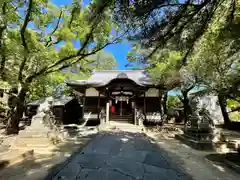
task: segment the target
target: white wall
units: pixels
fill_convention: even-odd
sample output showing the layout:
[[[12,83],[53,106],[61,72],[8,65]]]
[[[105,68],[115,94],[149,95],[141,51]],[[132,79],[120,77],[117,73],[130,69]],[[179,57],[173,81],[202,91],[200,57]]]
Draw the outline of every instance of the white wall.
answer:
[[[159,95],[159,90],[155,88],[151,88],[147,90],[149,91],[146,92],[146,97],[158,97]]]
[[[91,97],[98,97],[98,91],[94,88],[87,88],[86,91],[86,96]],[[102,94],[99,96],[104,96]]]

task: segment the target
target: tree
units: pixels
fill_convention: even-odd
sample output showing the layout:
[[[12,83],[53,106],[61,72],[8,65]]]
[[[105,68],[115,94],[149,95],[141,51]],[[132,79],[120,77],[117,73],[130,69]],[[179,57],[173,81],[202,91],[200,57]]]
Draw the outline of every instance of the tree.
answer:
[[[239,71],[240,73],[239,64],[239,44],[238,39],[231,38],[227,32],[223,35],[221,31],[220,32],[218,27],[222,25],[218,23],[210,29],[206,33],[200,41],[198,47],[193,51],[193,55],[190,61],[192,72],[195,72],[199,78],[205,86],[205,89],[211,90],[215,94],[218,96],[219,102],[222,112],[226,126],[230,121],[229,116],[227,110],[227,99],[231,98],[236,99],[239,95],[239,84],[237,85],[238,80],[239,82]]]
[[[36,79],[31,83],[28,94],[27,99],[28,103],[30,101],[39,99],[45,97],[51,96],[55,97],[59,96],[62,92],[63,91],[67,91],[67,87],[64,87],[64,89],[61,89],[62,85],[65,84],[65,81],[67,77],[64,73],[60,72],[55,72],[44,77],[40,77]]]
[[[57,7],[48,0],[29,0],[25,1],[15,0],[1,1],[0,2],[0,49],[1,53],[0,64],[1,79],[8,82],[11,86],[15,85],[18,90],[16,98],[17,102],[8,124],[7,133],[17,133],[19,122],[23,114],[26,97],[32,85],[38,81],[44,80],[49,74],[60,71],[82,61],[88,61],[86,58],[100,51],[109,45],[118,42],[124,33],[120,34],[117,30],[115,36],[110,32],[115,25],[108,8],[111,2],[93,1],[86,7],[82,7],[81,1],[74,0],[70,6],[61,7]],[[81,47],[75,47],[72,42],[78,42]]]
[[[180,104],[182,104],[178,97],[176,96],[169,96],[168,98],[167,105],[168,109],[180,108],[182,105]]]
[[[230,99],[227,101],[227,105],[230,109],[229,116],[232,122],[233,121],[238,121],[239,123],[240,117],[240,98],[236,99]]]
[[[165,88],[165,91],[161,93],[160,102],[161,100],[161,105],[163,108],[163,112],[164,114],[168,114],[167,106],[168,92],[168,91],[177,87],[180,85],[180,77],[179,79],[177,68],[182,56],[180,52],[174,51],[170,51],[167,49],[159,50],[157,54],[148,59],[146,63],[142,58],[141,60],[142,55],[146,54],[149,50],[142,49],[138,49],[134,48],[129,54],[129,57],[130,63],[134,63],[137,61],[138,64],[142,64],[143,68],[145,66],[154,82],[155,83],[161,85],[164,90]]]
[[[180,63],[184,55],[182,52],[169,49],[161,49],[163,50],[158,50],[156,54],[148,58],[147,62],[143,61],[140,63],[147,63],[146,65],[151,77],[157,84],[161,85],[165,92],[162,93],[161,102],[164,111],[164,115],[168,113],[167,106],[167,101],[168,99],[167,92],[171,90],[180,91],[181,93],[179,96],[184,108],[185,123],[187,122],[188,116],[191,112],[191,108],[189,106],[189,92],[199,84],[199,80],[196,74],[189,70],[189,66],[181,67]],[[142,57],[142,53],[147,53],[147,50],[142,49],[141,51],[135,49],[134,48],[130,54],[134,57],[129,57],[130,62],[138,61]]]
[[[219,16],[219,11],[223,11],[220,17],[226,17],[225,26],[220,30],[228,29],[228,25],[232,24],[235,20],[238,21],[239,17],[238,18],[239,4],[236,0],[200,0],[202,1],[194,0],[177,1],[165,0],[151,0],[147,1],[137,0],[133,1],[129,0],[124,1],[120,0],[111,0],[115,2],[115,15],[117,20],[122,23],[125,28],[130,29],[129,38],[147,48],[152,48],[151,53],[147,55],[147,57],[151,56],[159,50],[171,44],[173,48],[177,49],[185,53],[180,64],[184,65],[192,51],[195,43],[200,39],[209,27],[209,23],[215,20],[216,16]]]
[[[68,79],[74,80],[87,79],[90,75],[93,69],[110,70],[115,69],[117,65],[117,63],[115,59],[111,53],[107,53],[102,50],[93,55],[86,58],[87,60],[72,66],[65,70],[61,72],[55,72],[42,77],[37,78],[36,80],[32,82],[30,88],[29,93],[28,100],[35,100],[43,97],[52,96],[59,96],[60,94],[69,92],[69,90],[67,86],[65,86],[65,81]]]
[[[168,0],[159,1],[155,0],[145,1],[118,1],[119,7],[117,15],[118,19],[122,20],[126,23],[125,27],[132,30],[129,37],[146,49],[150,48],[151,52],[144,56],[145,61],[148,61],[150,57],[154,56],[164,49],[168,49],[171,51],[178,51],[182,53],[182,58],[179,62],[179,66],[176,72],[181,74],[179,70],[183,68],[189,73],[193,75],[193,85],[180,85],[185,106],[188,104],[187,95],[189,91],[193,88],[195,83],[206,86],[217,93],[225,121],[229,121],[228,115],[226,108],[228,98],[239,97],[239,54],[239,33],[237,33],[239,29],[239,3],[235,0],[210,0],[196,1],[192,0],[180,1],[166,1]],[[158,79],[165,76],[157,74]],[[180,82],[185,79],[180,78]],[[186,110],[185,115],[186,118]]]
[[[118,64],[115,59],[113,55],[112,54],[108,52],[104,52],[104,50],[100,51],[94,55],[88,58],[90,62],[93,62],[89,65],[92,67],[94,67],[94,69],[103,70],[112,70],[117,68]]]
[[[184,111],[184,123],[186,124],[188,120],[188,115],[192,114],[191,109],[189,102],[189,95],[190,91],[197,87],[198,83],[198,77],[193,73],[191,73],[185,69],[184,69],[180,71],[181,83],[181,85],[175,89],[179,89],[181,93],[182,94],[178,96],[182,103],[183,103]]]

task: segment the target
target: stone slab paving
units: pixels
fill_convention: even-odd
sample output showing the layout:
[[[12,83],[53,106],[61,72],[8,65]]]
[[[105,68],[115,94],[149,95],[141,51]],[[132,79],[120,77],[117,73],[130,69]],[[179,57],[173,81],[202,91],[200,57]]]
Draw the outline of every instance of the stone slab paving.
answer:
[[[189,176],[182,170],[172,166],[171,165],[164,156],[167,153],[155,144],[151,143],[150,139],[143,133],[117,132],[106,132],[99,135],[88,144],[73,160],[52,179],[55,180],[76,180],[74,179],[83,180],[130,180],[177,180],[185,177],[189,180]]]
[[[240,175],[228,170],[206,162],[204,156],[206,155],[187,147],[175,140],[158,140],[151,138],[140,132],[125,132],[117,130],[115,131],[102,132],[97,136],[80,152],[70,161],[68,165],[59,172],[52,180],[194,180],[240,180]]]

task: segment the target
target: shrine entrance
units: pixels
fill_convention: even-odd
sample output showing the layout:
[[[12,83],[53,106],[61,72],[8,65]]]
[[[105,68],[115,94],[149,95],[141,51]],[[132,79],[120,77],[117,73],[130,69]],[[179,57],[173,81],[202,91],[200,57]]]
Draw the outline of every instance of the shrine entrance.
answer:
[[[112,114],[115,114],[121,116],[128,115],[132,115],[132,110],[131,103],[128,103],[124,101],[117,102],[117,103],[114,101],[113,100],[112,107],[115,107],[113,108],[112,109]]]
[[[133,123],[133,118],[134,118],[133,113],[134,109],[133,111],[134,105],[133,107],[134,99],[133,101],[134,95],[134,93],[132,92],[122,92],[124,91],[118,92],[115,91],[111,93],[110,98],[110,120],[114,121],[118,121],[127,122]]]
[[[135,122],[136,97],[139,93],[140,88],[135,82],[130,79],[128,79],[124,73],[122,73],[116,78],[112,80],[108,83],[106,88],[109,99],[109,120],[112,121],[124,122],[133,123]]]

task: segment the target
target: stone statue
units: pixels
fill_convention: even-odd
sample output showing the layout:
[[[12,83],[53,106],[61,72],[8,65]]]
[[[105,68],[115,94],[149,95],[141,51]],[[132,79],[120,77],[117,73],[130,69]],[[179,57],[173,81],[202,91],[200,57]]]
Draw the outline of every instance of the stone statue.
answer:
[[[56,122],[54,116],[52,112],[53,98],[52,99],[51,97],[46,99],[43,103],[41,103],[37,111],[37,113],[32,119],[31,125],[27,127],[22,131],[20,131],[18,136],[14,142],[12,148],[18,148],[16,149],[27,148],[25,147],[31,148],[40,153],[44,152],[44,150],[48,150],[47,151],[55,149],[57,144],[58,144],[64,140],[64,135],[60,130],[56,124]]]
[[[204,104],[202,100],[198,97],[195,97],[190,99],[189,104],[191,108],[191,113],[189,116],[189,120],[188,125],[189,123],[191,127],[196,128],[200,130],[206,131],[211,133],[214,128],[214,124],[209,115],[209,114],[208,110],[204,107]]]
[[[42,118],[42,122],[43,124],[51,129],[56,129],[56,123],[55,118],[53,114],[52,109],[54,99],[52,97],[48,97],[42,104],[41,103],[38,109],[36,117],[37,116],[43,117]]]
[[[35,116],[33,116],[31,126],[40,126],[40,124],[44,125],[44,126],[49,128],[53,130],[57,130],[57,124],[54,116],[52,110],[53,103],[54,99],[51,97],[49,97],[41,104],[40,105]]]
[[[31,129],[38,129],[43,132],[44,131],[46,132],[48,136],[54,139],[62,139],[61,135],[60,130],[53,114],[52,109],[53,104],[54,100],[52,97],[48,97],[39,107],[35,116],[33,116],[31,125]]]
[[[214,96],[200,97],[202,96],[198,97],[194,96],[196,97],[190,97],[189,99],[190,113],[189,117],[189,121],[188,121],[183,134],[178,136],[181,139],[179,140],[184,139],[185,142],[189,142],[194,148],[203,150],[206,149],[212,150],[218,148],[219,142],[221,142],[220,145],[224,140],[221,134],[215,127],[215,122],[213,117],[218,117],[216,116],[211,116],[211,114],[210,110],[215,110],[213,109],[217,107],[216,104],[217,100],[212,103],[213,101],[208,101]]]

